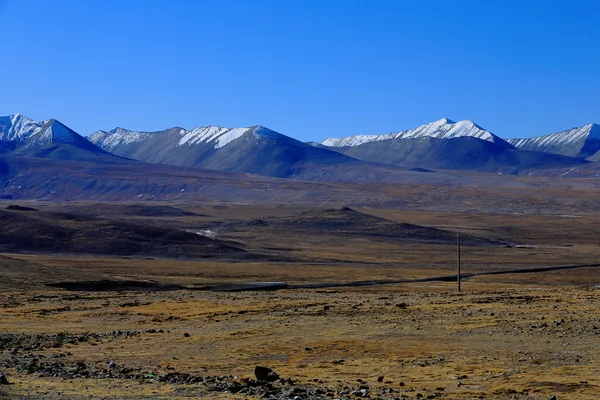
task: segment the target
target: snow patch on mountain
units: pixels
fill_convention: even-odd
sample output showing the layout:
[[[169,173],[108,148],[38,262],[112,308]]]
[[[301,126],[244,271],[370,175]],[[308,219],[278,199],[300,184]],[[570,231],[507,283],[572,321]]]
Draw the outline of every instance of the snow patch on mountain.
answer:
[[[427,137],[446,139],[458,137],[473,137],[491,142],[497,142],[503,140],[480,127],[471,121],[465,120],[457,122],[444,118],[437,121],[409,130],[394,133],[379,135],[364,135],[350,136],[342,138],[329,138],[324,140],[321,144],[331,147],[342,147],[357,146],[365,143],[393,139],[409,139]]]
[[[199,127],[190,131],[182,130],[179,133],[183,135],[177,145],[177,146],[190,145],[205,143],[214,142],[214,148],[216,149],[221,148],[243,135],[249,128],[233,128],[233,129],[215,126],[207,126],[205,127]]]
[[[214,143],[214,148],[217,149],[223,147],[244,134],[250,128],[236,128],[232,129],[224,127],[214,126],[204,126],[188,130],[176,127],[164,131],[150,132],[142,132],[132,131],[121,128],[117,128],[108,132],[104,131],[99,131],[94,133],[88,137],[90,141],[109,151],[124,145],[145,141],[153,135],[176,135],[180,136],[179,140],[175,143],[175,147],[199,145],[203,143]]]
[[[358,135],[354,136],[351,136],[339,139],[333,138],[329,138],[324,140],[321,144],[332,147],[351,147],[360,145],[366,143],[376,141],[386,140],[385,135]]]
[[[245,133],[250,129],[248,128],[233,128],[224,133],[218,137],[216,141],[215,148],[221,148],[242,136]]]
[[[109,151],[120,146],[143,141],[148,138],[151,134],[150,132],[141,132],[131,131],[121,128],[116,128],[108,132],[102,130],[94,133],[88,137],[88,140],[95,144],[100,146],[106,150]]]
[[[563,131],[537,137],[529,138],[519,138],[507,139],[508,142],[519,148],[527,146],[532,146],[543,147],[553,145],[562,145],[576,143],[580,141],[584,141],[589,138],[600,139],[600,126],[593,123]]]
[[[230,129],[216,126],[208,126],[206,127],[199,127],[194,129],[190,131],[183,131],[183,136],[178,143],[178,147],[186,144],[190,145],[205,142],[209,142]]]

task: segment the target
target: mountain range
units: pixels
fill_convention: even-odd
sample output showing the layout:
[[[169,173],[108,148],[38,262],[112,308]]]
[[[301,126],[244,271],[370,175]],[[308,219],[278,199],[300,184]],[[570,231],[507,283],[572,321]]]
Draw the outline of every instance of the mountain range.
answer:
[[[198,167],[227,171],[244,172],[274,177],[313,180],[315,171],[327,166],[335,166],[360,165],[359,161],[333,151],[314,147],[261,126],[233,129],[214,126],[209,126],[188,130],[177,127],[157,132],[134,132],[121,128],[117,128],[108,132],[99,131],[89,136],[89,140],[101,148],[116,155],[150,163]]]
[[[441,169],[516,174],[531,174],[538,170],[574,168],[600,160],[600,127],[594,124],[530,139],[503,139],[470,121],[455,122],[445,118],[410,130],[381,135],[362,135],[326,139],[320,143],[305,143],[264,127],[228,128],[213,126],[200,127],[189,130],[177,127],[155,132],[141,132],[118,128],[108,131],[97,131],[86,139],[55,119],[37,122],[18,113],[7,117],[0,117],[0,153],[58,159],[81,160],[118,164],[140,161],[145,163],[255,174],[271,177],[310,181],[387,183],[394,182],[415,182],[424,179],[423,173]]]
[[[444,140],[468,137],[483,140],[505,149],[514,149],[543,152],[579,158],[588,159],[600,156],[600,125],[593,123],[563,131],[541,136],[524,139],[514,138],[505,140],[468,120],[456,122],[444,118],[437,121],[409,130],[394,133],[379,135],[359,135],[340,138],[329,138],[319,143],[324,146],[341,148],[350,147],[358,147],[364,144],[382,141],[388,144],[392,141],[428,138],[442,139]]]
[[[360,172],[346,173],[350,169],[362,166],[363,174],[376,164],[412,169],[447,169],[516,174],[541,169],[574,167],[589,162],[585,158],[571,153],[563,154],[541,148],[529,149],[514,145],[470,121],[455,122],[445,118],[410,130],[382,135],[360,135],[341,138],[329,138],[319,143],[304,143],[260,126],[234,129],[210,126],[187,130],[178,127],[156,132],[137,132],[119,128],[107,132],[99,130],[88,138],[103,149],[118,155],[146,162],[174,165],[195,166],[226,171],[246,172],[276,177],[309,180],[356,180]],[[597,146],[585,137],[581,143],[569,142],[569,146],[587,146],[588,152]],[[321,174],[327,166],[338,166],[337,174]]]
[[[410,130],[387,134],[379,135],[362,135],[350,136],[342,138],[329,138],[324,140],[321,144],[329,147],[353,147],[370,142],[391,140],[429,138],[448,139],[462,137],[472,137],[483,140],[503,146],[510,147],[507,142],[492,133],[487,131],[474,123],[470,121],[466,121],[455,122],[443,117],[443,119]]]
[[[445,118],[410,130],[382,135],[361,135],[342,138],[329,138],[320,143],[320,146],[338,151],[346,155],[365,161],[375,161],[398,166],[412,168],[450,169],[510,173],[516,173],[538,169],[557,168],[586,164],[584,159],[546,152],[521,149],[470,121],[455,122]]]
[[[395,200],[393,195],[376,193],[366,197],[364,189],[355,189],[353,185],[334,185],[306,182],[310,180],[336,182],[368,182],[420,184],[426,182],[436,185],[463,179],[447,173],[430,174],[389,166],[362,162],[329,150],[319,149],[260,127],[245,130],[246,136],[237,138],[223,147],[229,150],[239,148],[240,153],[230,152],[233,161],[227,160],[226,153],[214,156],[232,164],[245,154],[259,156],[241,166],[264,174],[279,175],[299,174],[305,180],[284,179],[197,167],[149,163],[115,155],[102,149],[54,119],[37,123],[19,114],[0,119],[0,137],[5,149],[0,155],[0,199],[40,199],[54,201],[94,200],[99,201],[196,201],[255,202],[266,204],[313,204],[332,205],[339,204],[341,199],[348,204],[376,204]],[[217,147],[219,142],[208,144],[208,148]]]
[[[156,132],[134,132],[119,128],[109,132],[98,132],[87,139],[54,119],[37,122],[21,115],[0,118],[0,199],[37,199],[53,201],[166,201],[223,202],[333,206],[344,205],[365,207],[420,208],[443,210],[485,209],[496,212],[517,209],[522,211],[549,210],[559,204],[553,199],[559,196],[568,204],[595,209],[597,202],[590,202],[581,191],[597,190],[600,163],[577,157],[520,149],[472,123],[454,123],[448,120],[436,121],[437,128],[427,130],[431,135],[410,136],[364,141],[354,146],[332,147],[317,143],[304,143],[261,126],[236,129],[209,127],[188,130],[177,128]],[[578,144],[589,154],[593,153],[594,131],[591,126],[585,139]],[[372,147],[372,161],[365,161],[351,152],[382,144],[379,150]],[[398,166],[386,164],[386,157],[403,152],[409,155]]]

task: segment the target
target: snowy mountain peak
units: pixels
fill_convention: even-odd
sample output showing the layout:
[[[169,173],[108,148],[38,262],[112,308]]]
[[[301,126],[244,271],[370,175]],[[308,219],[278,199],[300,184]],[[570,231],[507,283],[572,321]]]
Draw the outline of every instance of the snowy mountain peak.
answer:
[[[537,137],[522,139],[516,138],[508,139],[509,143],[522,150],[530,150],[547,152],[576,157],[588,157],[593,155],[600,150],[600,125],[593,123],[586,125]]]
[[[35,121],[19,113],[15,114],[13,114],[9,116],[8,117],[14,126],[15,125],[20,124],[35,123]]]
[[[38,133],[42,128],[45,122],[37,122],[21,114],[14,114],[6,117],[0,117],[0,140],[5,141],[12,141],[18,144],[22,143],[30,137]]]
[[[21,148],[28,149],[35,149],[50,144],[67,144],[75,146],[85,150],[96,152],[105,152],[59,121],[54,119],[50,119],[40,122],[35,121],[21,114],[14,114],[6,117],[0,117],[0,141],[4,141],[9,142],[13,150]]]
[[[258,125],[253,128],[252,132],[255,137],[260,138],[258,137],[269,138],[275,138],[276,136],[280,136],[280,134],[266,127],[261,125]]]
[[[117,127],[112,130],[108,132],[112,134],[118,133],[122,134],[127,133],[131,132],[130,131],[124,128],[120,127]]]
[[[19,113],[11,115],[8,118],[10,119],[13,124],[15,124],[19,122],[17,121],[24,120],[32,122],[34,121],[31,119]]]
[[[441,119],[436,121],[431,124],[434,125],[439,126],[449,124],[453,124],[456,122],[447,118],[443,118]]]
[[[394,133],[379,135],[363,135],[351,136],[343,138],[331,138],[325,139],[321,144],[332,147],[350,147],[359,145],[370,142],[394,139],[411,139],[429,137],[443,139],[447,139],[459,137],[473,137],[495,143],[508,144],[492,133],[485,130],[471,121],[466,120],[455,122],[446,118],[441,119],[418,127],[414,129]]]
[[[109,151],[117,146],[140,142],[146,139],[151,133],[145,132],[135,132],[119,127],[117,127],[107,132],[101,130],[94,133],[88,137],[91,142]]]

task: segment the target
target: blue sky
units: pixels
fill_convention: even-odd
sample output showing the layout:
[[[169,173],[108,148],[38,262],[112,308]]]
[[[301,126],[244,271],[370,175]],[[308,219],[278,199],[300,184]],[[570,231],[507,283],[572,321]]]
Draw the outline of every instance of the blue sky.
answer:
[[[365,133],[387,133],[411,128],[442,118],[469,119],[503,137],[536,136],[600,120],[600,1],[421,0],[417,1],[317,0],[176,1],[0,0],[0,42],[2,46],[0,116],[19,112],[38,120],[57,118],[83,135],[117,126],[138,130],[160,130],[177,125],[187,128],[205,125],[236,127],[260,124],[303,141]]]

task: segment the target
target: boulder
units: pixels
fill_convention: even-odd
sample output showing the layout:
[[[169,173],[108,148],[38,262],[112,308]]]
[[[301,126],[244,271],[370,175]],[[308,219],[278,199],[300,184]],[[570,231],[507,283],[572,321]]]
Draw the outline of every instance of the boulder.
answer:
[[[280,379],[279,375],[276,373],[271,369],[267,367],[260,366],[256,366],[254,370],[254,373],[258,381],[273,382]]]

